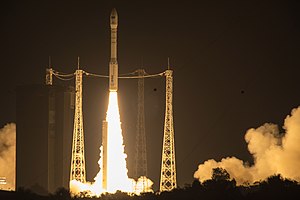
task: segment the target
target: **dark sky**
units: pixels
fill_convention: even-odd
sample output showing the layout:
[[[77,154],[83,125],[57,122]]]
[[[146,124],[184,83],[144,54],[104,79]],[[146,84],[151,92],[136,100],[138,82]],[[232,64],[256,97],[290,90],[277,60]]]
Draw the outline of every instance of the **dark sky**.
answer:
[[[300,105],[300,43],[299,39],[300,31],[299,3],[295,1],[208,1],[109,1],[105,0],[73,1],[44,1],[7,1],[1,5],[1,57],[0,61],[1,71],[0,86],[1,92],[0,125],[16,121],[15,110],[15,86],[24,84],[44,83],[45,69],[48,64],[48,56],[52,57],[52,65],[55,70],[70,73],[76,69],[78,55],[80,57],[83,70],[99,74],[107,74],[110,52],[109,17],[112,7],[116,8],[119,16],[118,39],[118,50],[119,74],[131,72],[143,66],[149,74],[161,72],[167,68],[167,58],[170,57],[171,67],[174,71],[174,114],[177,168],[177,178],[179,186],[192,182],[194,172],[199,164],[210,158],[219,159],[229,156],[235,156],[251,163],[251,157],[247,151],[244,135],[248,128],[255,128],[267,122],[277,123],[281,126],[286,115],[290,113],[291,109]],[[101,122],[104,118],[107,107],[108,81],[104,79],[85,77],[84,82],[84,92],[83,103],[87,172],[88,179],[92,180],[98,171],[98,165],[101,130]],[[154,181],[156,189],[159,183],[161,150],[163,131],[165,100],[165,78],[145,79],[145,106],[149,177]],[[128,160],[129,176],[133,170],[136,113],[137,109],[136,80],[122,80],[119,84],[119,95],[122,125]],[[55,83],[62,83],[56,79]]]

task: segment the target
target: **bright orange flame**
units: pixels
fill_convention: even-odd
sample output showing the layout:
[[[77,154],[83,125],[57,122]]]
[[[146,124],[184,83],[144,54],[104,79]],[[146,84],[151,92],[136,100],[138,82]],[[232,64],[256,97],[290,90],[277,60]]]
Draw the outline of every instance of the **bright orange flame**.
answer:
[[[120,117],[118,103],[118,99],[117,92],[110,92],[109,101],[106,119],[107,123],[107,133],[108,131],[107,138],[107,192],[112,193],[116,192],[118,190],[129,192],[132,192],[132,186],[134,185],[134,181],[129,179],[127,173],[128,171],[126,167],[126,159],[127,155],[124,152],[124,148],[122,132],[121,127]]]
[[[98,162],[100,170],[94,180],[96,181],[92,184],[84,184],[73,181],[71,183],[71,192],[76,193],[83,191],[87,191],[91,193],[90,195],[96,195],[98,196],[105,192],[114,193],[118,190],[124,192],[139,194],[142,192],[152,192],[151,188],[153,184],[151,180],[146,177],[140,177],[137,182],[133,179],[129,178],[127,174],[128,170],[126,166],[126,160],[127,156],[124,151],[124,147],[119,110],[117,92],[110,92],[109,97],[109,101],[106,119],[107,123],[107,184],[107,188],[105,191],[102,186],[102,179],[103,173],[101,168],[103,160],[103,154],[102,156],[103,148],[101,145],[100,149],[100,158]]]

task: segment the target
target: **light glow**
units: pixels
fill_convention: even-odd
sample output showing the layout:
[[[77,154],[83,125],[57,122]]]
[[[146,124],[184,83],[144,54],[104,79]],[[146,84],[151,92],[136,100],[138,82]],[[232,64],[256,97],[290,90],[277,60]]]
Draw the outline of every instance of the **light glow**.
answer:
[[[139,194],[142,192],[152,192],[151,188],[153,184],[151,180],[144,176],[140,177],[137,182],[133,179],[128,177],[128,170],[126,164],[126,160],[127,156],[124,151],[125,145],[124,147],[121,125],[118,102],[118,97],[117,92],[109,92],[109,100],[106,118],[107,124],[107,187],[105,191],[102,185],[103,172],[101,168],[103,160],[103,146],[100,147],[100,158],[98,162],[100,170],[94,179],[96,181],[93,183],[81,183],[74,180],[70,183],[71,188],[70,189],[73,194],[77,194],[81,192],[87,192],[89,196],[99,196],[103,193],[114,193],[119,190],[119,191],[126,192],[130,194]]]
[[[107,138],[107,191],[105,192],[113,193],[119,190],[126,192],[131,192],[134,184],[134,180],[128,178],[128,171],[126,167],[126,160],[127,156],[124,151],[124,148],[122,132],[120,118],[117,92],[110,92],[109,97],[109,101],[107,113],[106,117],[107,125],[107,133],[108,131]],[[98,176],[95,179],[95,181],[103,181],[97,178]],[[100,169],[100,174],[102,173]],[[102,163],[101,161],[98,163]]]

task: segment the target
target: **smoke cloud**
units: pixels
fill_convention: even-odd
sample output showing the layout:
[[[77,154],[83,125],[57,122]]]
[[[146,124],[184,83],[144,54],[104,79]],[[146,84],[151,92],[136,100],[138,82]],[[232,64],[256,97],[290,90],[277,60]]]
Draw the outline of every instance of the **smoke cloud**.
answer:
[[[266,179],[266,178],[275,174],[280,174],[285,178],[292,179],[300,182],[300,150],[299,146],[300,142],[300,107],[292,110],[291,114],[286,117],[283,128],[286,133],[280,133],[278,126],[271,123],[267,123],[256,129],[252,128],[247,131],[245,135],[245,141],[247,142],[249,151],[252,155],[254,159],[254,164],[251,166],[235,157],[230,157],[224,158],[219,162],[212,159],[204,162],[198,166],[198,170],[194,174],[194,178],[198,179],[202,182],[211,178],[212,169],[218,167],[226,169],[231,177],[235,179],[238,185],[249,183],[252,183]]]
[[[6,125],[1,129],[0,130],[0,179],[0,189],[5,190],[15,190],[15,169],[16,147],[16,124],[12,123]],[[6,179],[6,183],[5,185],[5,181]]]

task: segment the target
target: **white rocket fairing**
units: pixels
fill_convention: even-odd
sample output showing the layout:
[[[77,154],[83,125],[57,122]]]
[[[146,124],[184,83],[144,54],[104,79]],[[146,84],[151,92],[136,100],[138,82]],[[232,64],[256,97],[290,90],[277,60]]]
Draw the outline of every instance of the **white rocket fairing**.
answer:
[[[111,13],[110,18],[111,36],[111,57],[109,65],[109,90],[110,92],[114,92],[118,90],[118,72],[117,53],[117,35],[118,17],[117,12],[115,8],[114,8]]]

